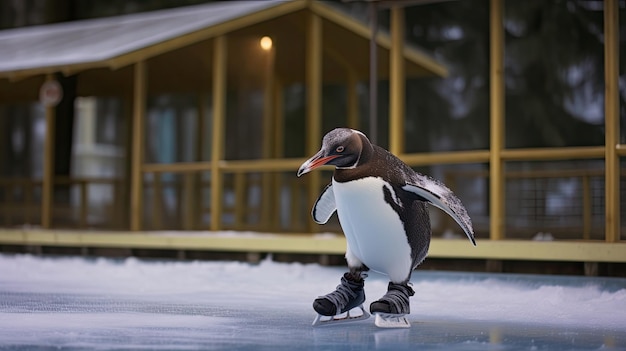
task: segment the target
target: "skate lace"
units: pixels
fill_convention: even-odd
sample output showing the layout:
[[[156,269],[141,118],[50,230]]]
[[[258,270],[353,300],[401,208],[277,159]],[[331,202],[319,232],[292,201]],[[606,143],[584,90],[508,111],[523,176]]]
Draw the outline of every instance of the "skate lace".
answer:
[[[394,289],[389,289],[387,292],[380,300],[389,303],[392,311],[397,311],[399,314],[402,311],[410,311],[409,300],[409,296],[413,296],[414,292],[411,287],[399,285],[395,285]]]
[[[323,296],[336,306],[336,311],[341,311],[349,302],[357,297],[357,293],[353,291],[350,287],[346,285],[342,281],[342,284],[338,285],[335,291]]]

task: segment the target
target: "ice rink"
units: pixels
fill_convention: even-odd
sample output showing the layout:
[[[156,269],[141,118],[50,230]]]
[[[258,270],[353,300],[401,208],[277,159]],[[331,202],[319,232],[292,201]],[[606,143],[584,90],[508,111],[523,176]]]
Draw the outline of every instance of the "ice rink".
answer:
[[[329,293],[338,283],[343,269],[312,265],[276,263],[268,259],[256,265],[236,262],[145,261],[132,258],[124,260],[38,257],[26,255],[0,255],[0,349],[21,350],[284,350],[607,350],[626,350],[626,279],[513,275],[415,271],[412,281],[416,294],[411,300],[411,328],[390,330],[375,328],[373,318],[351,324],[313,328],[311,323],[315,315],[310,304],[319,295]],[[367,306],[385,293],[387,281],[381,275],[371,274],[366,281]]]

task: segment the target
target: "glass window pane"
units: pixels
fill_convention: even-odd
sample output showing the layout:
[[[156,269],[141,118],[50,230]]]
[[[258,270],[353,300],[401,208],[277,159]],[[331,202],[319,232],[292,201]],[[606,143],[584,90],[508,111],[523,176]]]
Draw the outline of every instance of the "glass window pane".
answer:
[[[406,37],[409,42],[422,48],[446,65],[450,73],[446,78],[436,77],[409,79],[406,84],[406,105],[405,136],[407,152],[452,151],[489,148],[489,3],[484,0],[440,2],[406,8]]]
[[[558,1],[528,0],[528,1],[505,1],[505,27],[506,143],[508,148],[531,147],[554,147],[604,145],[604,133],[603,7],[601,1]]]

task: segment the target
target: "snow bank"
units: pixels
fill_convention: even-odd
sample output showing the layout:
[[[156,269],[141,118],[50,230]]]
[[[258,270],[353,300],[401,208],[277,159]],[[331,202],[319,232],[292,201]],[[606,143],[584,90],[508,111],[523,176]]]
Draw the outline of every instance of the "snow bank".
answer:
[[[310,303],[317,296],[331,291],[338,283],[344,269],[324,267],[315,264],[281,263],[266,260],[256,265],[238,262],[143,261],[134,258],[124,259],[43,258],[26,255],[0,255],[0,293],[69,294],[76,296],[103,296],[111,300],[132,298],[202,305],[208,302],[256,311],[271,308],[289,309],[302,314],[307,321],[314,315]],[[626,279],[600,278],[475,274],[418,271],[414,273],[412,281],[416,294],[411,300],[411,320],[428,320],[445,319],[568,326],[598,329],[622,330],[626,322]],[[13,323],[18,318],[44,324],[58,319],[42,315],[33,316],[11,314],[11,318],[5,318],[12,307],[0,302],[0,329]],[[383,276],[372,273],[366,282],[368,304],[384,294],[387,282]],[[111,322],[105,312],[96,317],[105,325]]]

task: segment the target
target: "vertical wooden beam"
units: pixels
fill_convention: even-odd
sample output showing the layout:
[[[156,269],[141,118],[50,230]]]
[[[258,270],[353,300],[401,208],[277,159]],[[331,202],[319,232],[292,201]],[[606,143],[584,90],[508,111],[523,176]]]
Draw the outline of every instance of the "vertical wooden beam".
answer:
[[[347,101],[347,125],[351,128],[358,130],[360,128],[359,117],[359,109],[358,90],[357,92],[358,84],[358,79],[357,74],[354,69],[351,69],[351,67],[347,67]]]
[[[234,207],[234,224],[236,230],[240,230],[244,227],[246,223],[244,221],[245,217],[245,213],[248,209],[246,198],[247,183],[246,178],[246,174],[242,172],[236,172],[234,175],[235,204]]]
[[[197,110],[196,153],[196,162],[202,162],[207,161],[205,149],[205,134],[207,114],[206,100],[207,94],[205,91],[199,91],[196,104]],[[192,217],[192,227],[195,229],[202,211],[201,211],[203,204],[203,172],[199,172],[192,175],[192,182],[193,192],[191,201],[192,209],[192,214],[189,216]]]
[[[592,218],[592,198],[590,180],[590,176],[585,174],[582,178],[582,182],[583,202],[582,206],[583,212],[583,239],[587,240],[591,240]]]
[[[619,89],[618,85],[619,69],[619,9],[617,0],[604,0],[604,36],[605,40],[604,53],[605,79],[605,176],[605,219],[606,225],[605,238],[606,242],[616,242],[620,240],[620,166],[617,151],[620,130],[619,121]]]
[[[42,216],[41,221],[42,227],[47,229],[51,228],[52,220],[52,211],[54,184],[54,175],[55,153],[54,147],[55,129],[55,106],[46,106],[45,110],[46,130],[44,144],[43,176],[42,193]],[[53,74],[48,74],[46,78],[47,81],[52,81],[55,79]]]
[[[489,204],[490,218],[490,238],[496,240],[504,238],[504,222],[505,210],[503,162],[501,156],[501,152],[504,146],[504,47],[503,0],[490,0],[490,179],[490,200]]]
[[[284,154],[284,112],[283,89],[283,85],[281,81],[275,76],[274,82],[273,91],[272,95],[274,99],[273,106],[274,104],[274,119],[275,123],[274,128],[275,136],[273,139],[273,151],[274,157],[282,158]]]
[[[394,154],[399,155],[404,152],[404,124],[405,102],[405,78],[404,57],[403,53],[404,49],[404,33],[405,27],[404,22],[404,8],[399,6],[395,6],[391,8],[391,37],[390,62],[389,101],[390,106],[389,117],[389,151]]]
[[[306,109],[307,141],[306,148],[307,154],[313,154],[318,151],[320,145],[321,127],[321,105],[322,101],[321,97],[322,89],[321,75],[322,63],[322,49],[321,20],[317,14],[310,13],[307,29],[306,48]]]
[[[205,94],[202,90],[198,95],[196,104],[197,112],[197,119],[196,142],[196,161],[199,162],[205,161],[204,154],[204,139],[205,121],[206,115]]]
[[[163,195],[164,191],[162,181],[163,173],[159,172],[155,172],[153,175],[153,182],[152,221],[152,230],[163,230],[163,208],[164,202]]]
[[[309,156],[315,154],[319,149],[321,141],[321,137],[322,117],[321,113],[322,97],[322,82],[321,78],[322,70],[322,22],[320,17],[316,13],[310,13],[307,25],[306,38],[306,121],[307,142],[305,150]],[[308,198],[311,203],[316,199],[319,194],[321,181],[321,177],[320,172],[314,172],[310,174],[308,188]],[[313,222],[309,220],[309,229],[314,230]]]
[[[226,90],[227,50],[227,38],[223,35],[215,38],[213,44],[213,72],[212,99],[213,117],[211,161],[211,220],[210,229],[214,231],[219,230],[221,226],[222,202],[222,191],[223,175],[220,169],[220,162],[224,155],[224,126],[226,111]]]
[[[10,127],[8,114],[6,114],[4,106],[0,102],[0,135],[5,136]],[[6,148],[8,146],[4,143],[0,143],[0,164],[4,165],[7,161],[6,160],[8,156]]]
[[[371,35],[369,45],[369,57],[370,55],[369,71],[370,75],[369,80],[369,131],[369,138],[372,143],[378,144],[378,119],[377,115],[378,105],[378,46],[377,42],[378,26],[378,9],[376,1],[369,1],[370,29]]]
[[[273,157],[273,139],[275,138],[274,131],[274,100],[273,96],[274,90],[274,62],[275,48],[273,44],[267,51],[262,53],[266,55],[265,78],[263,90],[264,95],[263,108],[263,122],[262,127],[263,131],[262,148],[262,156],[267,159]],[[264,172],[262,176],[261,221],[263,227],[267,230],[271,230],[273,214],[276,208],[276,200],[275,191],[273,188],[273,179],[279,175],[275,173]]]
[[[30,181],[28,184],[24,184],[24,197],[23,201],[24,209],[24,223],[31,223],[37,220],[33,217],[34,209],[33,185]],[[7,203],[5,205],[10,206],[9,202],[11,198],[10,196],[6,196]],[[9,211],[7,211],[6,218],[10,219]],[[9,224],[10,220],[6,222]],[[5,190],[5,194],[7,193]]]
[[[84,179],[79,180],[80,190],[80,228],[87,228],[88,203],[88,182]]]
[[[116,201],[116,217],[112,225],[117,226],[126,230],[130,229],[130,223],[132,219],[131,202],[130,198],[132,191],[130,190],[132,186],[133,159],[134,149],[133,151],[134,130],[133,126],[135,122],[134,119],[134,106],[133,89],[130,88],[125,90],[124,96],[123,115],[127,132],[125,140],[124,167],[124,171],[123,178],[116,185],[118,189]]]
[[[275,49],[273,45],[270,49],[264,52],[266,61],[264,82],[263,91],[264,96],[263,107],[263,122],[262,126],[263,130],[262,152],[263,158],[271,158],[273,149],[274,115],[274,104],[275,100],[273,95],[274,91],[274,79],[275,75],[274,70],[274,63]]]
[[[142,229],[143,206],[143,175],[142,168],[144,161],[144,126],[146,103],[147,94],[146,83],[146,65],[144,61],[140,61],[134,64],[133,97],[133,104],[132,153],[131,176],[131,197],[130,226],[132,231],[138,231]]]
[[[184,201],[183,206],[183,229],[188,230],[193,230],[195,226],[196,212],[197,196],[198,190],[196,187],[196,181],[198,174],[196,173],[191,172],[182,174],[183,178],[183,197]]]
[[[282,158],[284,155],[284,115],[283,92],[283,87],[278,77],[275,77],[272,92],[274,111],[274,125],[273,152],[273,156],[277,158]],[[280,227],[280,219],[281,193],[284,187],[283,176],[279,173],[277,173],[273,180],[274,181],[273,188],[276,191],[274,208],[276,208],[275,215],[277,228]],[[290,207],[295,207],[293,202]]]

